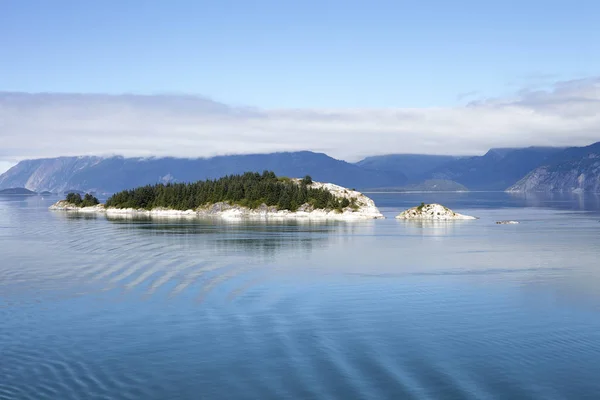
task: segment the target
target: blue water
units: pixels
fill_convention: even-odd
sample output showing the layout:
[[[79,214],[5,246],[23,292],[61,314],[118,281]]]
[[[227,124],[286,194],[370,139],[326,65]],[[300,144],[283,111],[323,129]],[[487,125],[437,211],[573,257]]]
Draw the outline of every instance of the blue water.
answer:
[[[423,201],[438,201],[459,212],[479,216],[480,220],[430,224],[392,219],[347,223],[220,223],[201,221],[127,220],[49,212],[47,208],[56,198],[0,196],[0,399],[582,399],[600,399],[600,195],[510,195],[502,193],[441,194],[371,194],[387,217]],[[495,220],[519,219],[520,225],[495,225]]]

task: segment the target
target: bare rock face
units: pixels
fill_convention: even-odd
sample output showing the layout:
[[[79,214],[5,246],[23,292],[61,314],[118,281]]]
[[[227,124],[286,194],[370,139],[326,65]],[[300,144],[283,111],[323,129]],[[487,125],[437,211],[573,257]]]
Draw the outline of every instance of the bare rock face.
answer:
[[[439,204],[422,204],[418,207],[414,207],[403,212],[396,216],[396,219],[415,220],[466,220],[477,219],[475,217],[459,214]]]
[[[600,192],[600,142],[584,147],[574,147],[565,150],[552,159],[548,165],[544,165],[537,168],[532,171],[515,184],[507,189],[508,192],[526,192],[530,191],[547,192],[553,191],[560,192],[589,192],[596,193]]]
[[[507,192],[526,192],[530,191],[545,192],[549,192],[553,191],[560,192],[588,192],[595,193],[600,192],[600,158],[598,161],[585,167],[577,167],[563,166],[563,169],[559,169],[547,167],[541,167],[536,169],[529,174],[514,185],[507,189]]]

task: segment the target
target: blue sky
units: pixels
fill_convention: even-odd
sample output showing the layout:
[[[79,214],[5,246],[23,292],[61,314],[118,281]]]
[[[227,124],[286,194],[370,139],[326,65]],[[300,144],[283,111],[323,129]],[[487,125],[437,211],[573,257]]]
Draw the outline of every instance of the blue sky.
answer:
[[[599,29],[600,1],[503,1],[246,1],[73,1],[3,1],[0,6],[0,41],[1,57],[0,90],[26,92],[119,93],[177,93],[196,94],[232,104],[272,108],[337,107],[429,107],[461,104],[471,99],[508,94],[522,87],[543,86],[557,81],[596,75],[600,66]]]
[[[351,161],[370,155],[394,153],[456,154],[482,154],[492,147],[554,146],[584,145],[600,140],[600,2],[583,0],[427,1],[300,1],[282,0],[158,1],[0,0],[0,173],[22,159],[68,155],[182,156],[189,157],[280,151],[313,150]]]

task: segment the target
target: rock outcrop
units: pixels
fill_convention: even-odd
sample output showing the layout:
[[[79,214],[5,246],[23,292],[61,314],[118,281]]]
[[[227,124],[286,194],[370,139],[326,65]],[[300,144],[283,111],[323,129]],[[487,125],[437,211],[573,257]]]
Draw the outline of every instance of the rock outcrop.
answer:
[[[404,211],[395,217],[396,219],[415,220],[466,220],[477,219],[475,217],[459,214],[439,204],[422,204],[419,206]]]

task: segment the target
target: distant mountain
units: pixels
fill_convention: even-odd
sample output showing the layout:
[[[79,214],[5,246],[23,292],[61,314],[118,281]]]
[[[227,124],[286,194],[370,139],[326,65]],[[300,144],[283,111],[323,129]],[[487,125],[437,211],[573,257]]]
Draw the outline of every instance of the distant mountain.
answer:
[[[455,156],[438,156],[407,154],[397,154],[368,157],[356,164],[367,169],[392,172],[401,171],[407,175],[409,185],[404,185],[398,189],[407,190],[439,190],[440,186],[448,190],[503,190],[515,183],[532,170],[548,161],[554,155],[565,148],[531,147],[522,149],[514,148],[498,148],[492,149],[482,156],[461,157]]]
[[[458,159],[438,166],[424,175],[423,179],[438,179],[455,181],[465,186],[470,190],[504,190],[515,183],[534,169],[546,163],[555,155],[565,149],[563,148],[533,147],[518,149],[491,149],[485,155]]]
[[[368,157],[356,163],[356,165],[367,169],[383,171],[400,171],[405,174],[410,181],[419,180],[429,172],[434,169],[442,165],[461,158],[456,156],[436,155],[404,154],[390,154],[388,155],[374,156]]]
[[[468,191],[468,188],[454,181],[431,179],[433,180],[426,180],[420,183],[414,184],[409,184],[399,187],[368,188],[368,191],[377,192],[377,191],[386,192],[404,192],[415,191],[438,192],[448,191],[449,192]]]
[[[263,154],[223,156],[208,158],[186,159],[179,158],[65,157],[22,161],[0,176],[0,189],[23,188],[37,192],[48,191],[58,193],[69,191],[112,193],[125,189],[161,182],[186,182],[209,179],[246,172],[270,170],[281,176],[299,177],[310,175],[317,181],[337,183],[342,186],[359,189],[386,188],[396,190],[507,190],[516,191],[600,191],[600,142],[586,147],[560,148],[534,147],[519,149],[506,148],[489,150],[484,156],[464,157],[416,155],[393,155],[369,157],[355,164],[331,158],[325,154],[306,151]]]
[[[363,168],[357,165],[334,159],[322,153],[304,151],[266,154],[220,156],[211,158],[185,159],[179,158],[69,157],[23,161],[0,176],[0,188],[6,187],[23,186],[31,190],[59,192],[75,190],[111,193],[126,189],[159,182],[186,182],[207,179],[215,179],[225,175],[242,173],[248,171],[258,171],[271,170],[281,176],[300,177],[309,175],[318,181],[335,183],[345,187],[356,188],[403,185],[407,179],[403,172],[376,171]]]
[[[37,193],[33,191],[29,190],[25,188],[6,188],[8,189],[4,189],[0,190],[0,194],[7,195],[5,194],[16,195],[37,195]]]
[[[67,184],[73,176],[77,172],[90,167],[102,161],[102,158],[96,157],[59,157],[57,158],[52,158],[21,161],[16,165],[0,176],[0,189],[14,187],[22,187],[39,192],[42,191],[61,192],[68,187]]]
[[[569,148],[555,154],[543,165],[533,170],[515,184],[508,188],[507,191],[519,192],[528,191],[555,191],[570,192],[575,191],[596,192],[600,192],[600,141],[589,146]]]

